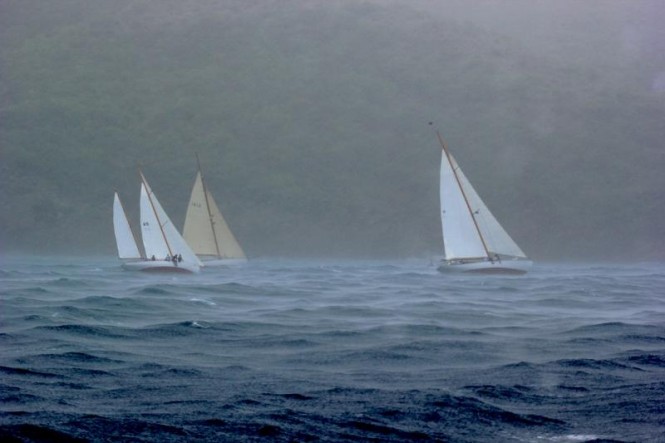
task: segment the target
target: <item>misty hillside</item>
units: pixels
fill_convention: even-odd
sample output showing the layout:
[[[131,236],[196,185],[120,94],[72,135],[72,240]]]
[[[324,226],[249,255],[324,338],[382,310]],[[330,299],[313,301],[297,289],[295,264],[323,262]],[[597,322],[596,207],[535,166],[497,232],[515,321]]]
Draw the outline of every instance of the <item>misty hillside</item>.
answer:
[[[18,0],[0,4],[0,147],[0,246],[7,251],[115,254],[111,216],[113,191],[117,189],[134,224],[138,219],[139,163],[168,214],[181,227],[196,168],[194,152],[200,153],[208,184],[247,255],[400,257],[439,254],[442,248],[438,203],[439,147],[430,122],[441,131],[468,177],[513,238],[535,259],[652,259],[665,257],[665,173],[665,62],[648,38],[639,51],[629,51],[612,40],[614,22],[576,29],[575,39],[601,35],[604,46],[588,45],[567,56],[568,46],[542,49],[514,29],[491,28],[444,9],[428,11],[430,3],[341,1],[158,1]]]

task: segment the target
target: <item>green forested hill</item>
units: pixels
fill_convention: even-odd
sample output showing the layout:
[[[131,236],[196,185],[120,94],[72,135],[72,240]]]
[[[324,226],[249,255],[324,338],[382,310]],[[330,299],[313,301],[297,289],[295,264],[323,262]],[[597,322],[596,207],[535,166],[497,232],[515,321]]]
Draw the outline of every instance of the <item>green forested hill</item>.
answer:
[[[654,79],[665,65],[648,50],[636,58],[609,58],[612,42],[588,58],[541,52],[524,43],[522,35],[487,29],[445,13],[432,14],[407,2],[311,1],[180,1],[176,2],[59,0],[51,2],[25,0],[4,2],[0,7],[0,64],[2,104],[0,111],[0,248],[36,252],[85,252],[114,254],[111,214],[112,194],[117,188],[132,219],[138,220],[138,162],[172,219],[181,227],[195,171],[194,151],[200,153],[208,182],[234,232],[250,255],[419,256],[441,251],[438,211],[438,166],[440,151],[429,120],[441,130],[471,181],[513,237],[533,258],[662,258],[665,249],[664,192],[665,88],[654,87]]]

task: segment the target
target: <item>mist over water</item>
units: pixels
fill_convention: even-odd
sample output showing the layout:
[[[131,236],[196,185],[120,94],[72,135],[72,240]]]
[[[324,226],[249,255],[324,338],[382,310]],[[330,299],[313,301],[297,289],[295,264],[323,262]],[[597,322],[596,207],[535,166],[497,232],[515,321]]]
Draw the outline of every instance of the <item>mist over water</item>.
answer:
[[[662,442],[665,387],[665,309],[661,299],[665,273],[663,264],[613,265],[539,265],[523,277],[441,276],[428,262],[262,260],[226,269],[206,269],[197,276],[160,276],[122,271],[113,259],[4,258],[0,270],[2,309],[0,371],[0,436],[31,441],[76,439],[95,441],[121,440],[144,441],[368,441],[571,441]]]

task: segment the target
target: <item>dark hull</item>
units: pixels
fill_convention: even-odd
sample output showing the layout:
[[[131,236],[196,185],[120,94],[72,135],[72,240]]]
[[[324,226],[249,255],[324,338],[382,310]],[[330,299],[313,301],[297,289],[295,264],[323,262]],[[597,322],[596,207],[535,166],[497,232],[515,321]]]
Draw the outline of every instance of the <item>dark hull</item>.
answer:
[[[170,261],[162,261],[142,260],[140,261],[129,262],[123,263],[122,267],[127,270],[144,272],[149,273],[166,273],[189,274],[198,272],[198,266],[189,265],[185,263],[178,263],[177,265]]]

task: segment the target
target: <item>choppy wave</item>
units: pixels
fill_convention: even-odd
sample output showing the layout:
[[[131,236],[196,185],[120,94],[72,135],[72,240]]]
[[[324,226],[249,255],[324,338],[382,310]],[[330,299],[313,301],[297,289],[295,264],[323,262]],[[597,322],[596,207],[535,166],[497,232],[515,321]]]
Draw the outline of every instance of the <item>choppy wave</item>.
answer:
[[[0,270],[2,310],[0,328],[0,402],[0,441],[403,441],[507,442],[664,441],[665,355],[665,306],[662,301],[665,267],[657,263],[626,266],[541,265],[522,278],[443,276],[425,263],[317,262],[260,261],[233,268],[204,270],[200,275],[175,277],[123,272],[113,261],[31,262],[24,258],[20,261],[4,260]]]

